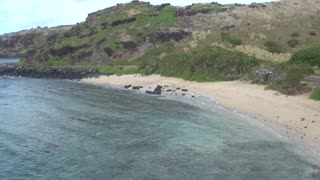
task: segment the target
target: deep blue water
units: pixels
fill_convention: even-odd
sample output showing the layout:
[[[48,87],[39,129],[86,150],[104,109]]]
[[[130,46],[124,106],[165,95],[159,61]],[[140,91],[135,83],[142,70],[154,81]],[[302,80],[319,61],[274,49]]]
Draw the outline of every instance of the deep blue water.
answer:
[[[0,58],[0,63],[15,63],[19,62],[19,59],[17,58]]]
[[[31,180],[44,179],[96,180],[111,179],[177,179],[186,180],[190,179],[245,180],[257,180],[261,179],[282,180],[319,179],[314,173],[318,168],[308,162],[304,156],[297,153],[296,147],[249,123],[245,120],[221,108],[217,108],[210,111],[181,102],[130,92],[99,87],[59,80],[30,79],[22,78],[0,78],[0,180],[23,179]]]

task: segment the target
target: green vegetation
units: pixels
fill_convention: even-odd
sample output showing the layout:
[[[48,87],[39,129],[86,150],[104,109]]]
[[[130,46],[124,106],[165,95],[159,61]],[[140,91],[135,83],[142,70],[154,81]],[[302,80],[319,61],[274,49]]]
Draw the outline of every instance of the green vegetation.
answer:
[[[231,37],[231,35],[227,33],[221,33],[221,37],[224,42],[227,42],[235,46],[241,45],[242,43],[240,39],[235,38]]]
[[[316,45],[306,48],[300,50],[294,54],[293,55],[290,61],[292,63],[304,63],[309,64],[315,66],[319,66],[320,68],[320,45]]]
[[[101,29],[98,33],[95,38],[95,43],[101,40],[105,41],[96,49],[101,52],[106,48],[109,48],[115,51],[123,49],[122,45],[119,43],[124,35],[131,39],[135,42],[140,42],[144,40],[144,35],[149,34],[154,34],[158,32],[160,28],[170,27],[176,25],[176,8],[173,6],[168,6],[163,9],[157,14],[150,16],[150,13],[157,12],[153,8],[148,6],[143,8],[139,6],[133,8],[141,11],[135,15],[136,19],[134,22],[121,24],[116,26],[108,26],[105,30]],[[129,3],[131,7],[134,5]],[[147,26],[149,28],[143,28]]]
[[[100,66],[100,67],[93,66],[89,68],[96,69],[100,72],[102,73],[106,73],[123,74],[133,74],[138,73],[138,67],[136,66],[113,66],[108,65],[104,66]]]
[[[264,45],[267,49],[269,52],[274,53],[282,53],[282,50],[279,44],[273,41],[266,41],[264,44]]]
[[[221,6],[217,4],[212,4],[212,3],[210,4],[193,4],[191,8],[194,10],[204,10],[202,9],[210,10],[212,12],[218,12],[221,8]]]
[[[264,90],[272,90],[273,89],[271,85],[266,85],[268,86],[265,86]]]
[[[295,32],[291,34],[291,37],[295,38],[300,36],[300,34],[296,32]]]
[[[310,34],[308,35],[313,36],[317,36],[317,33],[313,31],[312,31],[308,33]]]
[[[287,42],[287,43],[289,47],[294,48],[301,43],[300,42],[300,41],[296,39],[292,39]]]
[[[40,65],[43,66],[67,66],[71,65],[69,61],[65,60],[58,60],[54,59],[50,59],[48,60],[42,64]]]
[[[68,45],[75,47],[83,44],[88,43],[89,39],[88,37],[80,39],[78,36],[72,36],[68,38],[63,38],[63,40],[57,44],[55,44],[54,48],[58,49]]]
[[[200,51],[196,50],[188,52],[173,52],[162,59],[156,64],[158,68],[157,73],[160,73],[161,75],[178,77],[182,78],[186,80],[201,81],[211,81],[228,80],[232,80],[240,78],[246,78],[248,79],[253,70],[253,68],[259,66],[259,61],[254,57],[246,55],[240,52],[228,50],[218,47],[208,47]]]
[[[271,84],[272,88],[281,92],[285,94],[289,94],[291,95],[300,93],[304,91],[305,86],[300,84],[301,80],[307,75],[313,74],[314,72],[313,67],[308,64],[293,64],[291,65],[286,65],[282,66],[283,70],[282,68],[281,72],[285,76],[281,75],[280,74],[280,78],[275,78]]]
[[[315,88],[309,98],[315,100],[320,101],[320,86],[319,86]]]
[[[18,66],[22,66],[26,65],[26,60],[24,59],[20,59],[18,63],[17,64]]]
[[[173,46],[171,43],[163,43],[165,44],[161,44],[157,47],[156,48],[147,50],[144,55],[136,60],[137,65],[138,63],[139,68],[139,72],[142,74],[148,75],[153,73],[156,72],[157,68],[156,62],[160,60],[161,56],[160,58],[161,55],[165,55],[168,53],[170,53]]]
[[[137,21],[135,23],[136,26],[142,26],[148,24],[152,26],[158,25],[156,26],[163,27],[172,26],[176,24],[176,8],[173,6],[168,6],[161,10],[161,11],[158,16],[151,16],[151,17],[148,15],[140,15],[137,17]]]

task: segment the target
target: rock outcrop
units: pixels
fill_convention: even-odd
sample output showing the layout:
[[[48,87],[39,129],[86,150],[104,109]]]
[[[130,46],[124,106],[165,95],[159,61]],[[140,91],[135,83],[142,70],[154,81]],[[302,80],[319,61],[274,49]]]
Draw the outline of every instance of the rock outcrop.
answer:
[[[57,35],[58,34],[63,32],[69,29],[72,26],[59,26],[61,27],[47,28],[40,28],[40,27],[36,29],[26,30],[14,33],[10,33],[2,35],[0,35],[0,58],[13,57],[21,57],[25,55],[25,53],[36,48],[42,44],[46,42],[47,39],[55,39]]]
[[[161,95],[162,91],[162,86],[158,85],[153,91],[146,91],[147,94],[160,95]]]

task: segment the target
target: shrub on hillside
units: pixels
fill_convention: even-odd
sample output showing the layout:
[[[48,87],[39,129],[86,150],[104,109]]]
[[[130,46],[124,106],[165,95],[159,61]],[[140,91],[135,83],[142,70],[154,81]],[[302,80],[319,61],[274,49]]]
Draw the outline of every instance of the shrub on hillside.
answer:
[[[197,11],[205,9],[205,10],[209,10],[211,12],[217,12],[221,9],[221,5],[217,4],[212,4],[212,3],[210,4],[194,4],[191,6],[192,10],[196,10]]]
[[[264,44],[265,48],[266,47],[269,52],[274,53],[282,53],[282,49],[281,49],[280,45],[273,41],[266,41]]]
[[[308,35],[312,36],[316,36],[317,34],[317,33],[313,31],[308,33],[310,34]]]
[[[313,46],[299,50],[298,52],[294,53],[291,59],[290,60],[291,63],[304,63],[309,64],[315,66],[319,66],[320,68],[320,45],[317,45]]]
[[[147,50],[144,54],[143,56],[139,57],[136,61],[139,67],[139,71],[141,74],[148,75],[154,73],[157,69],[157,62],[160,58],[161,54],[170,52],[173,46],[172,43],[164,43],[155,48]]]
[[[254,68],[259,65],[259,61],[255,57],[246,55],[246,54],[236,51],[227,50],[219,47],[210,47],[199,50],[191,51],[186,53],[184,52],[178,52],[172,53],[161,60],[159,60],[159,68],[158,72],[163,75],[168,76],[180,77],[187,80],[204,81],[231,80],[242,78],[248,78],[252,73]]]
[[[54,59],[50,59],[46,61],[42,64],[45,66],[67,66],[71,65],[69,61],[65,60],[58,60]]]
[[[293,95],[294,94],[298,94],[308,90],[310,90],[300,83],[306,75],[310,75],[310,74],[314,73],[313,67],[308,64],[291,64],[293,65],[289,65],[284,69],[283,70],[286,75],[279,79],[273,80],[272,85],[273,89],[277,90],[285,94]]]
[[[301,43],[300,42],[300,41],[296,39],[292,39],[287,42],[287,43],[289,47],[294,48]]]
[[[223,33],[222,32],[221,37],[224,42],[227,42],[235,46],[238,46],[242,44],[242,41],[241,40],[230,36],[231,35],[227,33]]]
[[[95,67],[91,67],[89,68],[95,69],[102,73],[106,73],[123,74],[133,74],[138,73],[138,67],[134,66],[121,66],[111,65],[107,65],[105,66]]]
[[[295,32],[291,34],[291,37],[295,38],[300,36],[300,34],[296,32]]]
[[[315,88],[309,98],[311,99],[320,101],[320,86],[319,86]]]

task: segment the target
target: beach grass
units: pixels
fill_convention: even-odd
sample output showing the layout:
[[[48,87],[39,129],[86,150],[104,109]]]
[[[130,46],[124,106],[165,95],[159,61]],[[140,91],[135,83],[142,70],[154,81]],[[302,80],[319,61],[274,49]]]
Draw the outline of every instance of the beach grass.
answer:
[[[315,100],[320,101],[320,86],[319,86],[315,88],[311,94],[309,98]]]
[[[106,65],[104,66],[97,67],[93,67],[91,68],[96,69],[101,73],[105,73],[120,74],[134,74],[138,73],[138,67],[136,66],[114,66]]]
[[[318,45],[315,45],[305,48],[302,49],[293,54],[293,55],[290,61],[292,63],[306,63],[310,64],[314,66],[320,66],[320,44],[316,44]]]

